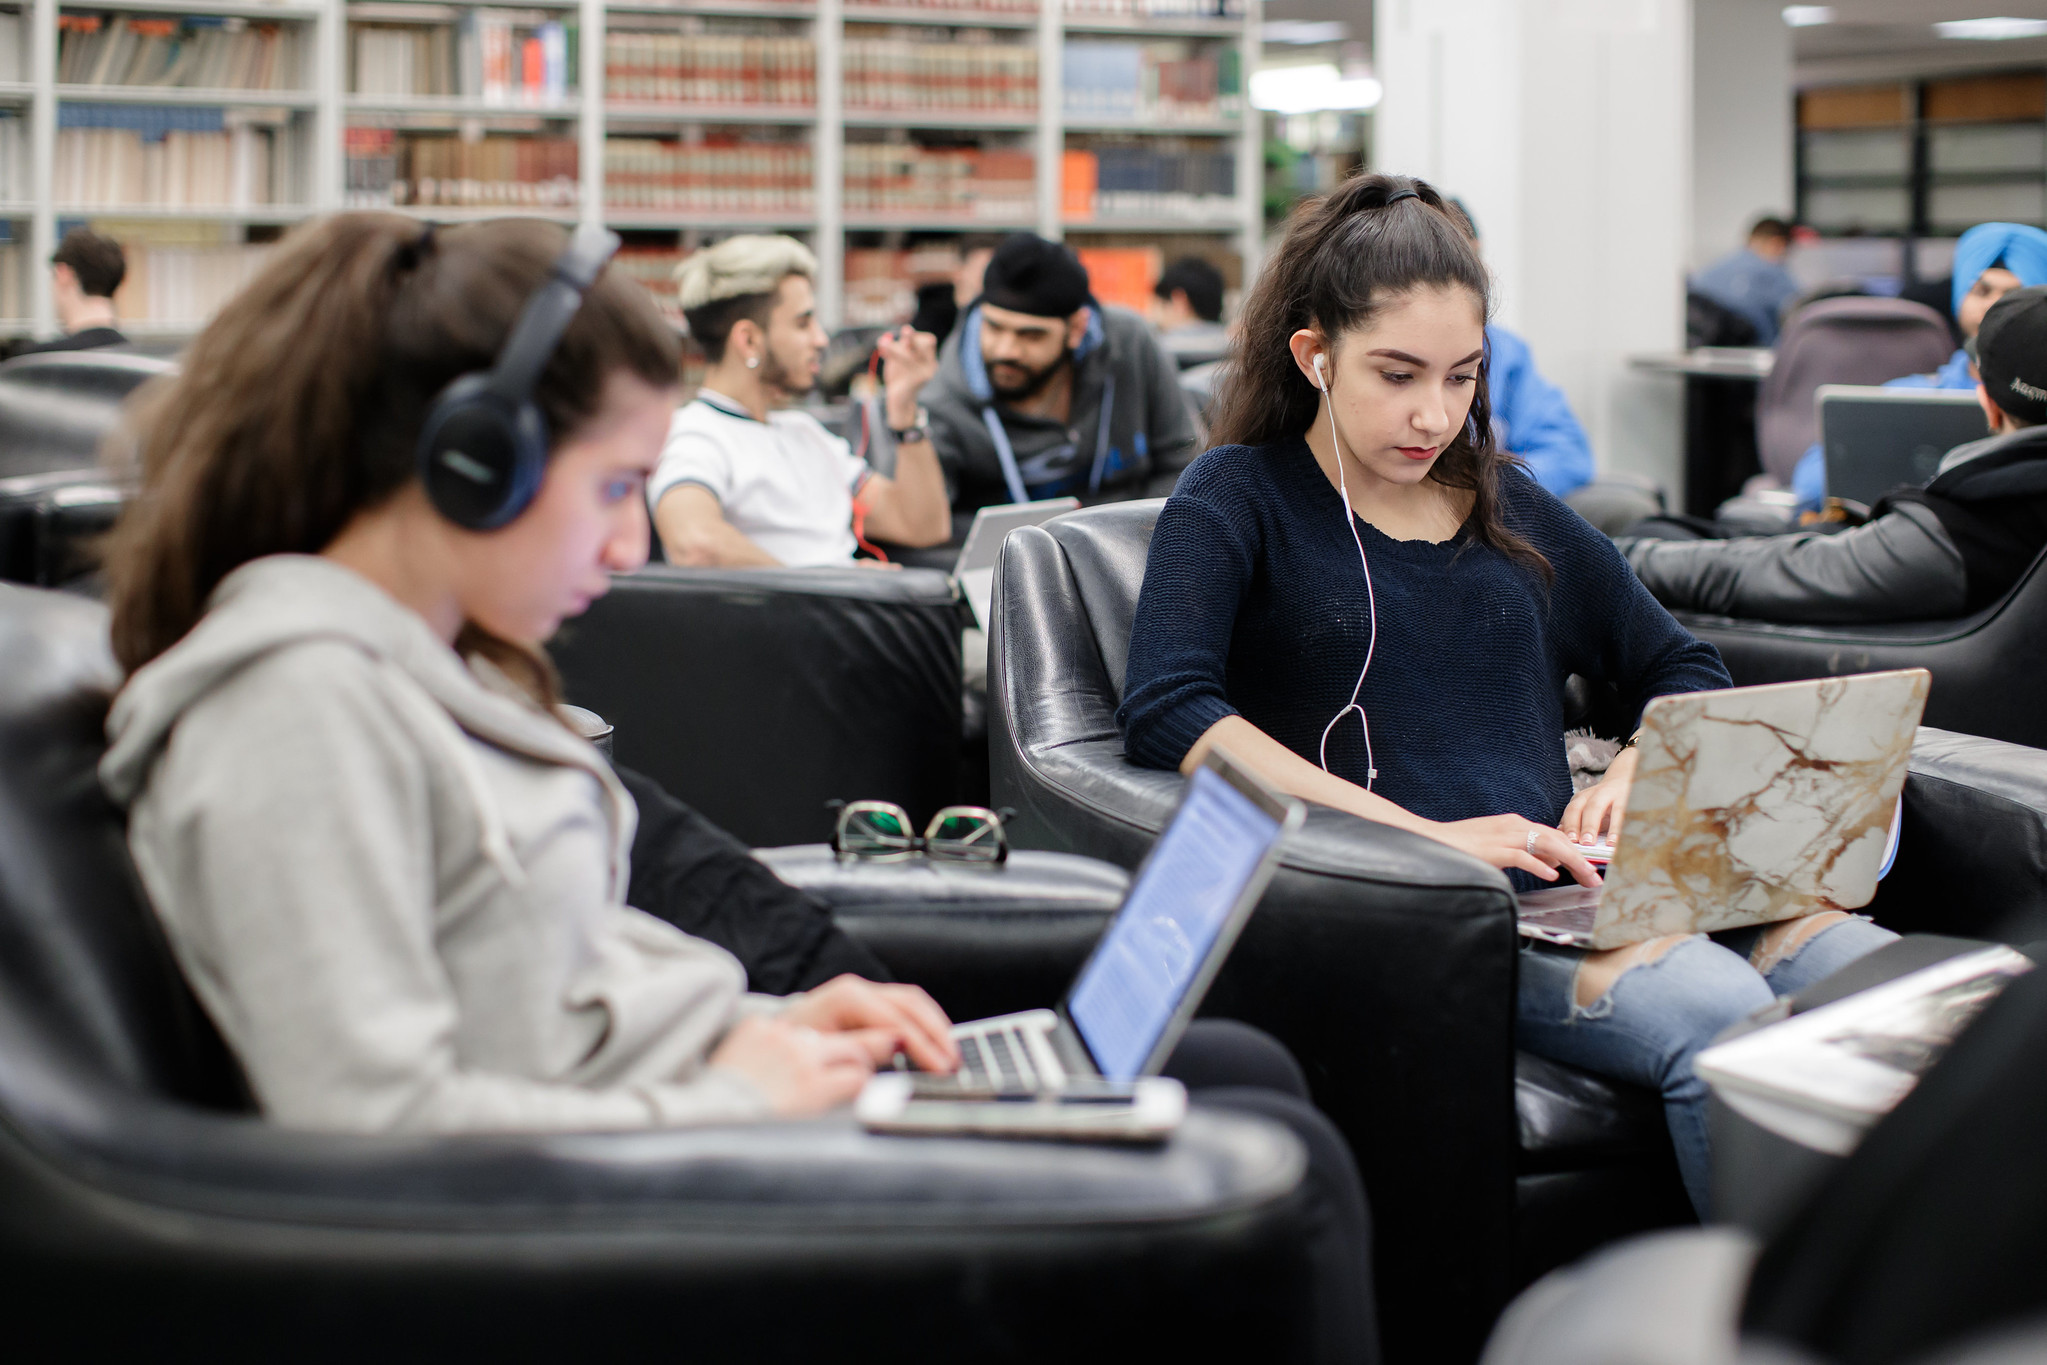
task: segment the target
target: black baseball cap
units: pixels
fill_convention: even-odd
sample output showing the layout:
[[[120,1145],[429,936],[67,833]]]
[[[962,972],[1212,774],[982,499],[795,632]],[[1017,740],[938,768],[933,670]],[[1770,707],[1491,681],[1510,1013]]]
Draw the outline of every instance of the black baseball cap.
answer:
[[[1070,247],[1021,231],[1006,238],[996,249],[983,276],[983,301],[1003,309],[1040,317],[1067,318],[1090,301],[1089,276]]]
[[[2010,417],[2030,425],[2047,424],[2047,286],[2030,286],[2008,293],[1987,312],[1976,337],[1975,355],[1979,377],[1991,401]]]

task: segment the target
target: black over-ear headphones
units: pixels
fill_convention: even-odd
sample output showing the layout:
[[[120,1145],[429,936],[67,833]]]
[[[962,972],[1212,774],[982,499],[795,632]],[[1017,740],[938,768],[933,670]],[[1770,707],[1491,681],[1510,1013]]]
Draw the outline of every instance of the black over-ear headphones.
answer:
[[[544,282],[524,306],[491,371],[463,374],[441,391],[428,412],[415,452],[418,473],[436,510],[458,526],[481,531],[503,527],[525,510],[539,490],[551,439],[547,424],[532,396],[534,386],[597,277],[620,246],[620,237],[600,226],[580,227]]]

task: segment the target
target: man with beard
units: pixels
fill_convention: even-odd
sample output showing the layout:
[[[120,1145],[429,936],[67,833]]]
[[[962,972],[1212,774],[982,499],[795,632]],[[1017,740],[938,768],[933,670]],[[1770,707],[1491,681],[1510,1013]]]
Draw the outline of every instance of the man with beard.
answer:
[[[1094,302],[1085,271],[1071,249],[1024,232],[1003,240],[986,267],[982,290],[943,349],[937,381],[929,398],[934,438],[952,489],[957,534],[979,507],[1072,494],[1090,502],[1167,495],[1196,452],[1194,423],[1177,382],[1177,370],[1141,316]]]
[[[691,255],[676,270],[681,305],[692,336],[710,363],[697,397],[678,411],[646,495],[667,557],[671,563],[704,566],[809,566],[848,563],[862,538],[915,547],[943,543],[951,532],[945,484],[918,395],[937,369],[937,339],[905,327],[880,339],[885,417],[896,441],[895,477],[881,475],[808,413],[785,405],[816,385],[828,338],[815,318],[815,258],[805,246],[786,236],[738,236]]]

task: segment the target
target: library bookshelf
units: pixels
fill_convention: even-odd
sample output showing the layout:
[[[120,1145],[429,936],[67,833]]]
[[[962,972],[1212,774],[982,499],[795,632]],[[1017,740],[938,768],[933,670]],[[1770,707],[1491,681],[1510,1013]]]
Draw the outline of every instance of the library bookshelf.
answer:
[[[165,338],[195,329],[291,223],[324,212],[375,205],[446,223],[514,213],[608,225],[623,233],[634,269],[659,294],[662,262],[737,231],[785,231],[807,239],[820,257],[820,311],[827,324],[875,320],[892,306],[847,280],[848,261],[871,277],[877,256],[916,257],[964,238],[1024,229],[1104,247],[1235,256],[1241,279],[1254,269],[1263,229],[1261,119],[1248,106],[1248,77],[1259,51],[1259,0],[941,0],[933,5],[824,0],[545,0],[489,5],[466,0],[0,0],[0,335],[56,330],[46,262],[63,230],[83,221],[124,240],[138,264],[121,304],[135,333]]]

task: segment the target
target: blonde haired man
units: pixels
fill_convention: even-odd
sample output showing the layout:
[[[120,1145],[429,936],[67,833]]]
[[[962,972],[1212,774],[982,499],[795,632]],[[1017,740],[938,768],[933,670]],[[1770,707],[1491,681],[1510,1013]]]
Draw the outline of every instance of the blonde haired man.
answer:
[[[786,405],[816,385],[828,337],[815,318],[815,258],[804,245],[786,236],[733,237],[687,258],[676,272],[684,318],[711,365],[697,397],[678,411],[648,493],[654,521],[670,563],[721,566],[824,565],[850,563],[856,548],[853,521],[856,499],[864,511],[866,538],[909,546],[942,544],[951,533],[947,491],[917,395],[937,370],[937,339],[906,327],[881,338],[886,420],[896,438],[897,462],[894,478],[876,473],[809,414]]]

